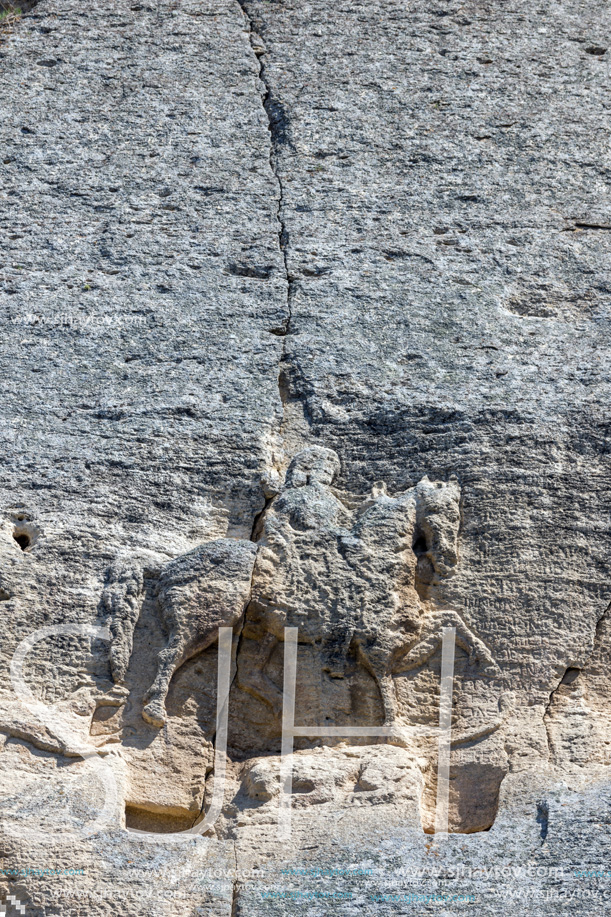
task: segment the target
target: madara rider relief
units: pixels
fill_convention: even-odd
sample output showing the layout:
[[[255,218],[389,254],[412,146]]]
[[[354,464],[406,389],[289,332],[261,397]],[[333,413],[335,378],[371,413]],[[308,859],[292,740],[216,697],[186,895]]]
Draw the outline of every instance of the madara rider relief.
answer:
[[[103,600],[112,636],[111,671],[119,697],[129,693],[125,686],[136,627],[143,602],[145,577],[153,578],[156,611],[165,635],[150,688],[137,701],[147,728],[162,732],[168,720],[167,699],[174,675],[188,662],[216,643],[220,626],[231,628],[240,636],[231,701],[234,736],[230,740],[241,758],[278,753],[281,720],[284,628],[298,628],[296,725],[388,726],[385,738],[325,739],[325,744],[390,744],[433,759],[435,742],[421,737],[438,723],[440,649],[443,626],[454,626],[456,633],[456,683],[454,692],[453,746],[472,744],[494,732],[499,727],[499,670],[483,642],[475,636],[455,609],[441,607],[442,583],[452,576],[458,562],[460,491],[458,481],[432,482],[425,477],[414,488],[390,497],[384,484],[376,483],[368,497],[357,497],[332,487],[341,465],[335,451],[315,445],[299,452],[290,464],[284,485],[260,519],[255,541],[220,539],[206,543],[152,571],[134,560],[118,559],[109,570]],[[465,831],[488,826],[483,824],[466,825]],[[498,793],[498,779],[490,792]]]

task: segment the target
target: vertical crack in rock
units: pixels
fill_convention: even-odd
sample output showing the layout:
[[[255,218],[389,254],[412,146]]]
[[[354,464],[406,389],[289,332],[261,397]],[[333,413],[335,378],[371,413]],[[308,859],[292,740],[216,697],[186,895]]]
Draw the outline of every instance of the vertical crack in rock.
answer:
[[[543,721],[546,732],[548,747],[548,759],[552,759],[555,755],[554,745],[552,737],[550,733],[550,713],[557,693],[562,685],[572,684],[587,667],[593,656],[601,638],[600,636],[603,625],[607,617],[611,611],[611,605],[608,605],[597,620],[593,641],[592,648],[583,662],[580,666],[572,665],[568,666],[558,682],[551,692],[543,714]]]
[[[199,812],[195,816],[191,825],[190,828],[194,828],[198,824],[199,820],[205,817],[206,803],[206,785],[210,777],[213,773],[213,768],[211,767],[205,771],[204,782],[202,797],[202,801]],[[216,729],[215,733],[211,740],[214,745],[216,735]]]
[[[284,338],[290,335],[293,315],[294,280],[289,268],[288,257],[289,234],[284,218],[284,188],[278,162],[280,146],[290,145],[287,126],[287,117],[281,102],[274,97],[272,88],[267,78],[264,60],[265,50],[262,38],[257,31],[248,10],[245,0],[237,0],[248,27],[250,44],[259,68],[258,76],[264,90],[261,94],[262,104],[267,117],[270,136],[270,167],[278,186],[278,202],[276,217],[279,226],[278,233],[278,244],[283,257],[287,292],[286,308],[287,316],[281,329],[273,333]],[[279,395],[283,406],[283,416],[280,432],[284,438],[288,424],[287,406],[290,401],[299,400],[302,404],[304,418],[310,427],[310,420],[306,406],[302,399],[291,396],[289,380],[290,372],[286,370],[289,362],[285,339],[279,363],[278,382]]]
[[[549,807],[546,800],[540,800],[536,806],[536,821],[539,826],[540,836],[543,843],[546,839],[548,834],[549,818]]]
[[[235,839],[233,843],[234,863],[234,868],[235,872],[233,881],[232,896],[231,917],[237,917],[238,913],[238,902],[241,886],[238,876],[238,863],[237,848]]]
[[[252,542],[257,543],[261,537],[263,522],[267,511],[274,497],[266,497],[264,506],[260,512],[255,515],[252,529],[250,539]]]
[[[230,681],[228,697],[228,706],[230,706],[231,692],[237,678],[238,670],[238,662],[243,639],[243,631],[247,613],[252,597],[253,583],[255,572],[254,567],[251,575],[250,590],[244,612],[237,636],[237,640],[235,652],[235,666]],[[266,500],[265,507],[260,513],[256,515],[253,527],[253,533],[250,540],[256,542],[255,532],[258,522],[264,515],[271,500]]]
[[[286,118],[281,105],[273,98],[271,88],[266,78],[265,65],[263,59],[264,53],[262,40],[255,29],[244,0],[237,0],[248,27],[251,47],[259,68],[258,77],[265,89],[261,95],[263,107],[267,117],[270,136],[270,167],[278,186],[278,202],[276,217],[279,225],[278,236],[279,248],[283,257],[287,290],[287,316],[280,337],[289,335],[292,316],[292,282],[288,266],[288,232],[283,218],[284,190],[277,160],[279,145],[287,142],[286,127]],[[285,354],[284,350],[281,362]]]
[[[544,710],[543,721],[545,727],[548,749],[548,760],[551,761],[555,758],[555,752],[553,740],[550,730],[550,711],[554,701],[555,697],[567,674],[572,667],[568,667],[565,671],[557,684],[550,693],[549,698]]]
[[[262,41],[255,29],[244,0],[236,0],[248,27],[250,45],[254,56],[258,63],[258,78],[264,89],[260,94],[262,104],[267,118],[270,137],[269,163],[271,171],[277,183],[278,191],[276,214],[278,226],[278,244],[283,260],[286,285],[286,308],[287,316],[281,328],[272,333],[285,338],[289,335],[292,317],[292,281],[289,273],[287,249],[288,243],[288,232],[283,219],[284,190],[277,163],[278,145],[287,142],[286,131],[286,119],[282,107],[272,96],[271,89],[266,79]],[[284,342],[279,362],[278,381],[279,396],[283,407],[283,415],[280,431],[283,434],[286,418],[286,405],[288,398],[284,367],[287,357],[286,342]],[[264,508],[254,516],[250,540],[257,543],[261,533],[262,521],[272,498],[266,498]],[[231,678],[229,690],[230,694],[237,677],[238,663],[243,637],[243,620],[238,633],[235,654],[235,667]],[[235,878],[233,891],[232,916],[237,912],[237,900],[240,886]],[[204,796],[199,817],[205,813],[205,789]],[[216,732],[211,742],[216,743]],[[246,604],[246,610],[250,602],[250,596]]]

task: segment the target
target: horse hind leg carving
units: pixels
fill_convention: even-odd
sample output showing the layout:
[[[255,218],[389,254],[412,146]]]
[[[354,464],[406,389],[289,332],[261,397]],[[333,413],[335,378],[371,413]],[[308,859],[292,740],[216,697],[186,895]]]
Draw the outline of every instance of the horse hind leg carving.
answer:
[[[161,572],[157,590],[158,608],[162,624],[168,636],[166,645],[159,654],[156,678],[145,697],[145,706],[142,713],[144,720],[156,727],[162,727],[166,720],[166,700],[172,677],[183,664],[212,645],[217,640],[219,627],[234,627],[240,623],[250,596],[252,574],[257,548],[252,542],[227,539],[221,539],[205,544],[165,565]]]
[[[133,647],[133,634],[140,612],[143,595],[143,571],[137,563],[118,556],[109,569],[102,597],[102,604],[105,611],[109,616],[109,623],[112,639],[110,653],[110,662],[112,678],[116,685],[123,685],[127,671]]]

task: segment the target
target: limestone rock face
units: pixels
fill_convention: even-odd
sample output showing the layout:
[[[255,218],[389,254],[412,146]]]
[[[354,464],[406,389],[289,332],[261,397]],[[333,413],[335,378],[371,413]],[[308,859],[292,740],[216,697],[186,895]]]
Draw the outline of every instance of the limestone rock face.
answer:
[[[609,201],[608,3],[594,2],[328,2],[321,0],[161,0],[155,3],[42,0],[0,20],[0,412],[2,436],[0,491],[0,905],[28,915],[265,915],[307,912],[421,913],[439,904],[445,914],[603,913],[608,904],[611,792],[611,475],[609,465],[611,205]],[[448,754],[447,834],[438,832],[444,754]]]

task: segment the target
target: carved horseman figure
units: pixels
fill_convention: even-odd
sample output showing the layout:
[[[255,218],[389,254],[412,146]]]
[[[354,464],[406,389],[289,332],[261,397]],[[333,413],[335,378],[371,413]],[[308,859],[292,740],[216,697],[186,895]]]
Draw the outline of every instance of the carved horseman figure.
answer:
[[[456,643],[467,652],[482,674],[491,675],[498,671],[484,644],[471,633],[459,616],[451,611],[425,614],[416,587],[416,567],[424,568],[432,580],[450,575],[457,562],[460,490],[457,481],[433,484],[425,477],[417,486],[395,497],[387,496],[384,485],[375,486],[371,498],[353,513],[330,487],[339,469],[339,457],[331,450],[314,446],[297,454],[289,469],[284,490],[267,509],[253,579],[252,597],[247,616],[249,631],[254,626],[262,635],[256,665],[240,675],[240,685],[279,711],[281,702],[280,690],[265,676],[265,668],[277,641],[283,640],[284,626],[299,627],[299,643],[309,643],[320,648],[323,669],[332,677],[343,677],[349,647],[356,645],[361,662],[376,680],[382,700],[385,725],[392,728],[398,742],[402,740],[403,727],[398,718],[394,671],[422,666],[440,645],[443,625],[456,627]]]
[[[299,628],[299,642],[319,647],[322,667],[331,677],[343,678],[349,648],[356,648],[359,659],[377,682],[383,706],[385,723],[401,742],[404,726],[399,720],[393,672],[422,666],[440,644],[443,625],[456,627],[456,641],[486,676],[498,671],[487,650],[453,611],[426,612],[419,598],[416,579],[419,569],[431,583],[451,574],[457,562],[460,490],[457,481],[433,484],[426,477],[415,487],[395,497],[388,496],[383,485],[375,485],[371,498],[352,511],[331,487],[340,467],[338,456],[331,449],[315,446],[300,451],[289,467],[284,488],[266,510],[259,544],[243,540],[220,539],[206,544],[166,564],[160,571],[157,588],[158,609],[168,642],[159,655],[157,676],[145,699],[144,720],[159,728],[165,721],[165,702],[171,679],[180,666],[216,641],[219,627],[241,627],[246,606],[248,630],[259,637],[259,655],[246,671],[238,670],[239,685],[280,713],[281,693],[264,672],[271,655],[287,626]],[[111,569],[103,597],[114,639],[111,651],[111,670],[116,683],[123,682],[131,654],[133,633],[142,599],[142,571],[136,563],[117,562]]]

